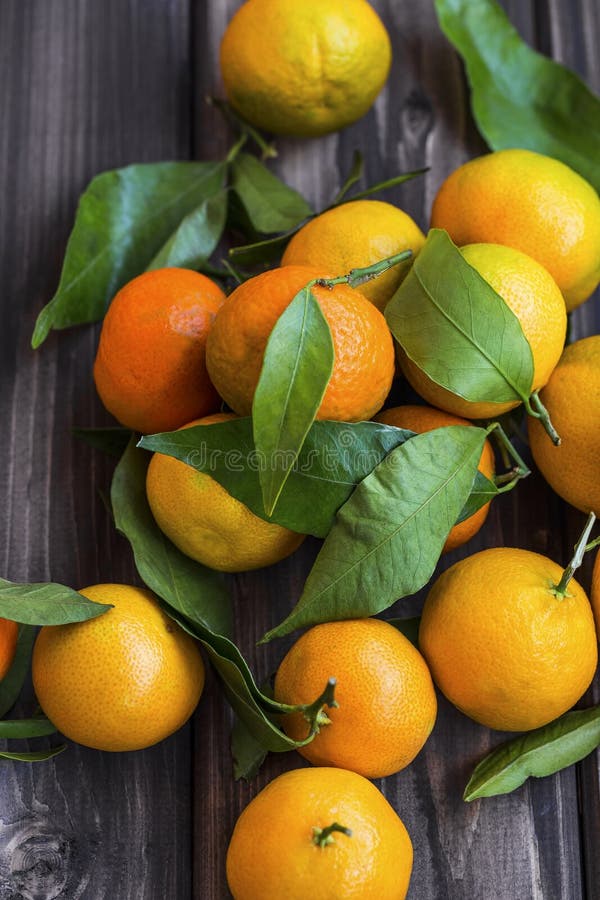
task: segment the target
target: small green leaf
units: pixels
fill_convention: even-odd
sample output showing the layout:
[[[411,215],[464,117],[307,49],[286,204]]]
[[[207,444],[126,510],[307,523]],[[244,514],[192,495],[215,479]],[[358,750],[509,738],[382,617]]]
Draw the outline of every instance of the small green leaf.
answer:
[[[421,616],[405,618],[395,618],[387,620],[387,622],[398,630],[418,649],[419,647],[418,638]]]
[[[478,470],[468,499],[459,516],[456,523],[457,524],[468,518],[496,497],[499,492],[497,486],[489,479]]]
[[[36,635],[36,629],[30,625],[19,625],[17,644],[14,660],[8,672],[0,682],[0,718],[5,715],[15,704],[21,691],[29,670],[29,666],[32,650]]]
[[[307,579],[303,593],[297,605],[286,619],[264,637],[263,641],[282,636],[298,628],[327,621],[375,615],[392,605],[396,600],[415,592],[426,584],[433,572],[449,532],[465,503],[474,481],[486,434],[483,429],[470,426],[449,426],[417,435],[393,451],[358,486],[340,511]]]
[[[572,765],[585,757],[600,745],[600,705],[589,709],[569,712],[547,725],[500,745],[477,765],[464,792],[464,799],[469,802],[481,797],[488,797],[508,793],[518,788],[530,777],[545,777]]]
[[[409,358],[436,383],[455,394],[471,402],[503,403],[527,399],[531,393],[533,377],[533,359],[530,346],[525,337],[518,319],[505,302],[466,260],[444,230],[433,229],[405,279],[386,308],[385,314],[390,330]]]
[[[427,172],[429,168],[424,168],[405,173],[403,173],[373,185],[358,193],[344,198],[342,202],[353,202],[357,200],[361,200],[401,184]]]
[[[72,428],[72,433],[74,437],[105,453],[110,456],[119,459],[125,450],[130,440],[132,433],[128,428],[118,427],[106,427],[96,428],[76,427]]]
[[[479,130],[492,149],[525,148],[559,159],[577,171],[600,192],[600,101],[574,73],[531,49],[523,42],[498,3],[493,0],[434,0],[442,30],[463,57],[472,91],[472,108]]]
[[[268,753],[240,719],[235,717],[231,735],[231,749],[234,767],[234,776],[236,780],[243,779],[249,781],[257,775]]]
[[[52,328],[59,329],[100,320],[116,292],[127,282],[144,271],[178,228],[182,220],[208,199],[222,190],[227,166],[222,162],[164,162],[152,164],[140,164],[102,173],[91,181],[80,200],[73,229],[68,242],[59,285],[55,295],[38,316],[31,345],[36,348],[44,341]]]
[[[0,750],[0,759],[30,763],[46,761],[59,755],[66,749],[66,745],[62,745],[57,747],[46,750],[36,751],[31,752],[27,751],[17,752],[12,752]]]
[[[267,343],[261,373],[254,397],[252,411],[254,440],[258,457],[262,462],[259,471],[265,511],[271,515],[292,467],[296,461],[310,427],[314,421],[333,371],[334,359],[334,347],[329,325],[312,290],[307,286],[299,292],[278,319]]]
[[[364,157],[360,151],[355,150],[353,156],[353,163],[350,171],[339,191],[332,202],[331,206],[339,205],[344,199],[351,188],[362,179],[364,172]]]
[[[85,621],[103,614],[113,607],[109,604],[101,604],[92,601],[67,586],[54,583],[14,583],[0,578],[0,616],[20,623],[32,625],[58,625]]]
[[[147,271],[165,267],[180,267],[198,270],[206,263],[220,241],[225,227],[227,208],[227,192],[223,190],[208,198],[182,220],[178,227],[147,266]]]
[[[312,209],[299,193],[285,184],[271,172],[257,159],[248,153],[239,153],[232,165],[232,186],[243,205],[253,228],[259,233],[270,234],[288,230],[299,224],[313,213]]]
[[[27,719],[5,720],[0,720],[0,739],[27,739],[48,736],[56,732],[55,726],[44,716]]]
[[[301,228],[296,227],[280,235],[263,240],[240,246],[234,247],[229,250],[229,257],[241,266],[250,266],[265,263],[270,263],[280,259],[287,245],[291,239]]]

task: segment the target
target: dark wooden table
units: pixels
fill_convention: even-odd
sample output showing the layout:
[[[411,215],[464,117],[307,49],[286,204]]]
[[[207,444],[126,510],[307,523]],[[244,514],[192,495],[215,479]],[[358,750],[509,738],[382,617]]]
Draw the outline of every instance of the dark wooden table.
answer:
[[[233,138],[215,111],[205,105],[205,95],[220,92],[217,60],[220,35],[240,0],[0,0],[0,156],[1,214],[0,575],[16,580],[54,580],[78,587],[102,581],[135,580],[129,547],[115,533],[99,494],[109,486],[112,465],[105,457],[70,438],[71,426],[108,424],[90,376],[99,329],[54,333],[39,352],[28,347],[35,317],[55,288],[79,193],[96,172],[132,162],[221,157]],[[211,676],[195,719],[176,736],[143,753],[108,755],[72,746],[55,761],[31,766],[4,762],[0,769],[0,900],[188,900],[222,900],[228,896],[224,873],[225,849],[235,819],[249,799],[278,772],[303,764],[296,754],[272,757],[252,785],[234,783],[228,749],[229,713]],[[599,768],[595,755],[560,775],[531,783],[510,796],[466,805],[460,795],[474,762],[501,738],[469,721],[441,700],[437,726],[425,749],[409,769],[379,785],[407,824],[416,850],[411,900],[575,900],[600,897]],[[376,0],[394,43],[394,62],[389,82],[373,111],[345,132],[315,141],[280,141],[275,169],[319,207],[330,199],[357,147],[366,155],[368,182],[427,164],[429,175],[388,193],[426,228],[432,197],[443,178],[463,160],[485,150],[470,118],[462,64],[437,27],[431,0]],[[596,90],[600,89],[600,8],[597,0],[509,0],[505,7],[527,41],[577,70]],[[497,500],[484,531],[460,555],[501,544],[529,547],[565,562],[582,517],[566,508],[534,474],[515,494]],[[232,578],[241,643],[259,677],[273,671],[285,647],[255,648],[254,641],[292,606],[317,546],[313,541],[291,560],[272,569]],[[572,333],[575,338],[600,329],[600,305],[596,298],[573,315]],[[418,599],[402,605],[399,615],[418,609]],[[440,563],[446,568],[459,554],[452,554]]]

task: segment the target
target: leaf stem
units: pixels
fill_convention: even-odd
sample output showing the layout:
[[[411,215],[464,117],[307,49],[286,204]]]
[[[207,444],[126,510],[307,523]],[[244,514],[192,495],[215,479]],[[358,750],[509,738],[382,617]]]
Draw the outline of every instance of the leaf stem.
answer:
[[[524,405],[526,410],[529,415],[540,420],[541,423],[553,442],[556,446],[560,445],[561,439],[554,427],[552,423],[548,412],[540,399],[537,391],[534,391],[529,398],[525,398]]]
[[[392,256],[379,261],[367,267],[353,269],[348,273],[339,277],[323,279],[317,279],[311,284],[316,284],[323,287],[331,288],[336,285],[346,283],[353,287],[356,287],[379,276],[391,268],[409,259],[412,255],[412,250],[408,249]]]
[[[262,159],[273,158],[277,157],[277,152],[273,144],[268,142],[261,134],[260,132],[238,115],[228,103],[218,98],[207,96],[205,101],[210,105],[216,107],[223,115],[230,125],[254,141],[260,149],[262,154]]]
[[[574,548],[574,554],[570,562],[564,571],[559,583],[552,588],[552,593],[559,597],[564,598],[566,594],[568,585],[573,576],[575,571],[581,566],[584,556],[588,549],[592,549],[600,540],[591,542],[589,546],[587,543],[588,539],[597,517],[594,512],[590,512],[587,522]]]
[[[530,470],[506,434],[502,426],[497,422],[493,422],[487,429],[488,434],[493,434],[502,452],[505,461],[512,459],[515,465],[509,472],[494,478],[494,482],[497,488],[499,493],[504,493],[513,489],[520,480],[530,475]]]
[[[313,827],[313,843],[322,849],[331,844],[335,843],[333,836],[333,832],[342,833],[348,837],[352,837],[352,830],[345,827],[334,821],[332,824],[322,829],[317,827]]]
[[[228,164],[232,163],[237,156],[239,152],[248,140],[248,136],[246,132],[242,132],[238,139],[235,143],[231,148],[225,158],[225,162]]]

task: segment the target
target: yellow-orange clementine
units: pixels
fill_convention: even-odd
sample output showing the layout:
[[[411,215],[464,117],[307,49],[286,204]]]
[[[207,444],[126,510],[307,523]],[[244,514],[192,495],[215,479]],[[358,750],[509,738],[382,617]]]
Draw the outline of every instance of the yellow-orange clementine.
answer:
[[[597,663],[597,642],[591,606],[581,586],[572,578],[563,596],[556,591],[563,573],[560,566],[540,554],[517,548],[494,548],[481,551],[457,563],[440,576],[431,589],[424,605],[419,634],[419,645],[429,665],[435,682],[449,700],[468,716],[489,727],[509,731],[523,731],[540,727],[566,712],[583,694],[593,678]]]
[[[11,666],[15,656],[18,634],[18,624],[10,620],[0,618],[0,680],[2,680],[8,672]]]
[[[327,275],[322,270],[301,266],[283,266],[260,274],[239,285],[221,307],[207,341],[207,366],[212,381],[227,404],[240,415],[250,415],[255,389],[260,375],[266,344],[277,319],[301,289],[312,280]],[[333,372],[318,413],[318,418],[348,421],[357,421],[371,418],[382,406],[390,388],[394,372],[394,353],[392,339],[383,315],[359,292],[344,283],[331,289],[315,286],[313,290],[331,330],[335,354]]]
[[[385,798],[370,781],[353,772],[334,768],[305,768],[287,772],[272,781],[246,807],[236,823],[227,853],[227,880],[234,900],[398,900],[405,900],[412,870],[413,853],[411,840],[402,821]]]
[[[330,677],[336,678],[335,697],[338,707],[325,710],[330,723],[324,724],[313,740],[298,751],[315,765],[335,766],[352,770],[368,778],[388,776],[407,766],[422,748],[434,725],[437,711],[435,691],[425,660],[409,640],[395,627],[379,619],[367,618],[319,624],[303,634],[288,652],[278,669],[275,680],[275,698],[289,705],[308,705],[318,698]],[[307,737],[309,726],[302,712],[283,716],[282,724],[287,734],[298,741]]]
[[[125,751],[141,749],[157,743],[179,729],[191,716],[200,698],[204,683],[204,668],[197,644],[161,609],[152,592],[136,587],[119,584],[100,584],[81,589],[80,593],[95,602],[112,604],[114,608],[96,618],[81,623],[42,627],[35,643],[32,664],[33,683],[38,700],[45,714],[67,738],[92,748],[109,751]]]
[[[592,575],[591,597],[591,601],[596,625],[597,633],[600,634],[600,552],[597,552]]]
[[[104,319],[94,369],[95,383],[102,402],[118,421],[131,429],[145,433],[173,430],[194,418],[214,412],[219,408],[219,397],[208,376],[205,363],[206,338],[217,312],[226,297],[221,289],[206,276],[190,270],[178,268],[165,268],[147,272],[130,281],[115,296]]]
[[[443,427],[455,425],[470,425],[469,421],[429,406],[407,404],[402,406],[387,409],[376,417],[376,421],[418,433],[422,433]],[[470,540],[482,527],[487,517],[490,504],[488,503],[467,518],[453,527],[444,546],[444,552],[453,550]],[[494,454],[490,441],[486,440],[483,448],[478,470],[489,479],[493,479],[495,472]]]

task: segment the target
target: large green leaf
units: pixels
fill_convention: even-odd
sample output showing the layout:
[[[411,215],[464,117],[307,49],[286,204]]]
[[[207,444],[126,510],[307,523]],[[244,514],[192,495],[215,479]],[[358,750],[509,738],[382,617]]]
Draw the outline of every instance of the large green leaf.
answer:
[[[59,285],[55,295],[38,316],[32,340],[33,347],[38,347],[45,339],[52,328],[59,329],[101,319],[116,291],[132,278],[145,271],[157,255],[163,252],[184,218],[222,190],[227,166],[222,162],[164,162],[134,165],[100,174],[92,180],[80,200],[73,229],[68,242]],[[181,249],[183,237],[174,241]]]
[[[34,718],[26,719],[4,720],[0,720],[0,739],[26,739],[49,736],[57,732],[55,727],[45,716],[40,716]]]
[[[466,501],[472,486],[486,435],[484,429],[468,426],[451,426],[417,435],[393,451],[364,479],[341,509],[309,575],[299,602],[284,622],[269,632],[263,640],[281,636],[301,627],[327,621],[374,615],[392,605],[396,600],[419,590],[431,577],[448,534]]]
[[[236,780],[242,779],[251,780],[258,773],[267,755],[263,746],[253,735],[242,721],[236,715],[231,734],[231,749],[234,766],[234,776]]]
[[[291,229],[313,214],[313,210],[302,196],[279,179],[257,159],[249,154],[240,152],[232,163],[232,187],[242,204],[255,231],[264,234],[270,234]]]
[[[530,149],[561,160],[577,171],[600,191],[600,101],[573,72],[529,48],[521,39],[496,0],[434,0],[442,29],[463,57],[472,90],[472,108],[479,129],[491,148],[495,150],[518,147]]]
[[[166,267],[178,267],[200,269],[207,262],[220,240],[225,227],[227,208],[227,193],[224,189],[207,199],[183,219],[178,227],[151,261],[146,269],[150,270]]]
[[[533,378],[533,359],[530,346],[525,337],[518,319],[505,302],[464,258],[444,230],[433,229],[407,275],[386,308],[385,314],[390,330],[409,358],[435,382],[458,396],[473,402],[501,403],[525,400],[530,396]]]
[[[9,671],[0,682],[0,718],[7,714],[17,701],[28,673],[31,655],[36,633],[35,627],[28,625],[19,625],[17,644],[15,656]]]
[[[58,625],[84,621],[106,613],[113,606],[94,602],[69,587],[54,583],[15,583],[0,578],[0,616],[21,623],[31,625]]]

